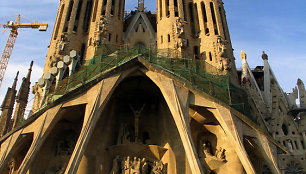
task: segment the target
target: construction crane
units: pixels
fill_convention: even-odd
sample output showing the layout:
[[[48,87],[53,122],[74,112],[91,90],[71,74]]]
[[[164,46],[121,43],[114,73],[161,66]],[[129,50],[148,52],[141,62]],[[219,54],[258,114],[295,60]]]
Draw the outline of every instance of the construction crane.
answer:
[[[0,28],[2,27],[11,29],[7,42],[4,49],[3,53],[1,57],[0,64],[0,88],[5,74],[5,73],[11,54],[18,34],[17,30],[20,28],[26,28],[39,29],[39,31],[46,31],[48,27],[48,24],[46,23],[28,23],[20,24],[20,14],[18,14],[16,19],[14,23],[14,21],[8,21],[7,24],[0,24]]]

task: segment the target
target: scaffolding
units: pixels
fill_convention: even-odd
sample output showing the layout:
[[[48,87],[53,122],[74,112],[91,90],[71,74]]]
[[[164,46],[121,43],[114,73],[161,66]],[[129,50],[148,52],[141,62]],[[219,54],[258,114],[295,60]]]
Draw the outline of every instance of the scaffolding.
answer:
[[[96,49],[95,56],[80,67],[78,71],[70,76],[60,81],[57,88],[55,89],[51,87],[49,90],[49,102],[75,89],[85,85],[93,81],[112,70],[134,59],[140,59],[172,75],[181,80],[188,85],[201,91],[223,102],[247,116],[254,122],[257,123],[257,119],[251,113],[250,106],[248,102],[248,97],[245,91],[231,84],[229,75],[202,60],[198,60],[194,59],[190,56],[184,56],[179,58],[175,58],[170,56],[164,56],[172,54],[161,54],[154,48],[133,48],[125,46],[120,47],[112,45],[103,45]]]

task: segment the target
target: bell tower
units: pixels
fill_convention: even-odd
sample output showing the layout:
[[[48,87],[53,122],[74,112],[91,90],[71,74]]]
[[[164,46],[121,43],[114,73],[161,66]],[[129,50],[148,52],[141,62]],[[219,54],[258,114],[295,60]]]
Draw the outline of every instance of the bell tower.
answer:
[[[68,55],[71,50],[75,50],[80,57],[80,64],[82,64],[93,57],[96,48],[105,43],[105,44],[120,45],[122,41],[123,20],[124,14],[124,0],[61,0],[60,3],[52,37],[49,47],[44,70],[44,74],[50,71],[51,68],[56,66],[57,62],[61,61],[65,55]]]
[[[172,53],[173,56],[180,54],[180,56],[186,56],[205,61],[213,67],[223,71],[226,74],[230,75],[232,82],[238,84],[237,76],[232,47],[223,4],[222,0],[157,0],[157,44],[159,51],[164,52]],[[208,68],[207,71],[211,71]]]
[[[198,36],[199,28],[195,29],[194,26],[198,26],[197,14],[194,8],[193,2],[189,0],[157,0],[157,46],[160,52],[167,52],[171,54],[171,56],[176,56],[180,57],[186,55],[193,55],[193,46],[198,48],[199,42]],[[188,4],[190,4],[192,8],[188,9]],[[197,50],[195,55],[199,55]]]
[[[215,67],[221,70],[223,70],[230,76],[233,83],[238,83],[234,56],[228,27],[227,23],[226,16],[222,0],[196,0],[197,7],[198,11],[200,32],[199,31],[200,47],[200,55],[203,60]]]

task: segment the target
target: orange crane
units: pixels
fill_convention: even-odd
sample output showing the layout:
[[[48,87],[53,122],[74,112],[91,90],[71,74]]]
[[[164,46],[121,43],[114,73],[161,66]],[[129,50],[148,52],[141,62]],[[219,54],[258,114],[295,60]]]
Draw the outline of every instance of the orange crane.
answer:
[[[11,21],[10,21],[6,24],[0,24],[0,27],[12,29],[9,36],[0,61],[0,88],[1,86],[10,57],[16,40],[18,34],[17,30],[20,28],[26,28],[39,29],[39,31],[46,31],[48,27],[48,24],[46,23],[28,23],[20,24],[20,14],[18,14],[16,19],[15,22]]]

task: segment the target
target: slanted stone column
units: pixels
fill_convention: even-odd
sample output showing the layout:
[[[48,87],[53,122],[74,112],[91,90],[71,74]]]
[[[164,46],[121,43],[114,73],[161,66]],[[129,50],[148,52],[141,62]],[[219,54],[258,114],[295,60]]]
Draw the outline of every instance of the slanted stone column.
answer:
[[[214,103],[215,107],[214,108],[216,109],[209,109],[215,116],[218,121],[221,125],[225,132],[228,136],[229,140],[231,141],[234,148],[247,174],[255,174],[255,170],[252,164],[244,147],[241,133],[238,130],[234,120],[234,116],[229,109],[222,106],[217,103]],[[242,172],[244,171],[240,171],[238,172]]]
[[[189,103],[188,98],[189,91],[182,87],[178,87],[172,80],[165,77],[162,77],[153,72],[149,71],[145,73],[160,89],[167,103],[172,114],[173,118],[178,130],[186,155],[190,168],[192,174],[198,174],[203,173],[201,166],[193,141],[190,128],[188,110],[189,112]]]
[[[82,129],[74,150],[71,157],[65,172],[67,174],[72,174],[76,173],[79,167],[82,158],[83,158],[85,150],[87,146],[93,132],[103,110],[106,104],[114,90],[120,76],[116,76],[111,78],[103,80],[103,81],[99,83],[100,87],[99,91],[94,95],[97,96],[97,97],[92,105],[89,106],[86,110],[83,127]],[[86,161],[86,160],[82,162],[82,166],[87,166]]]

